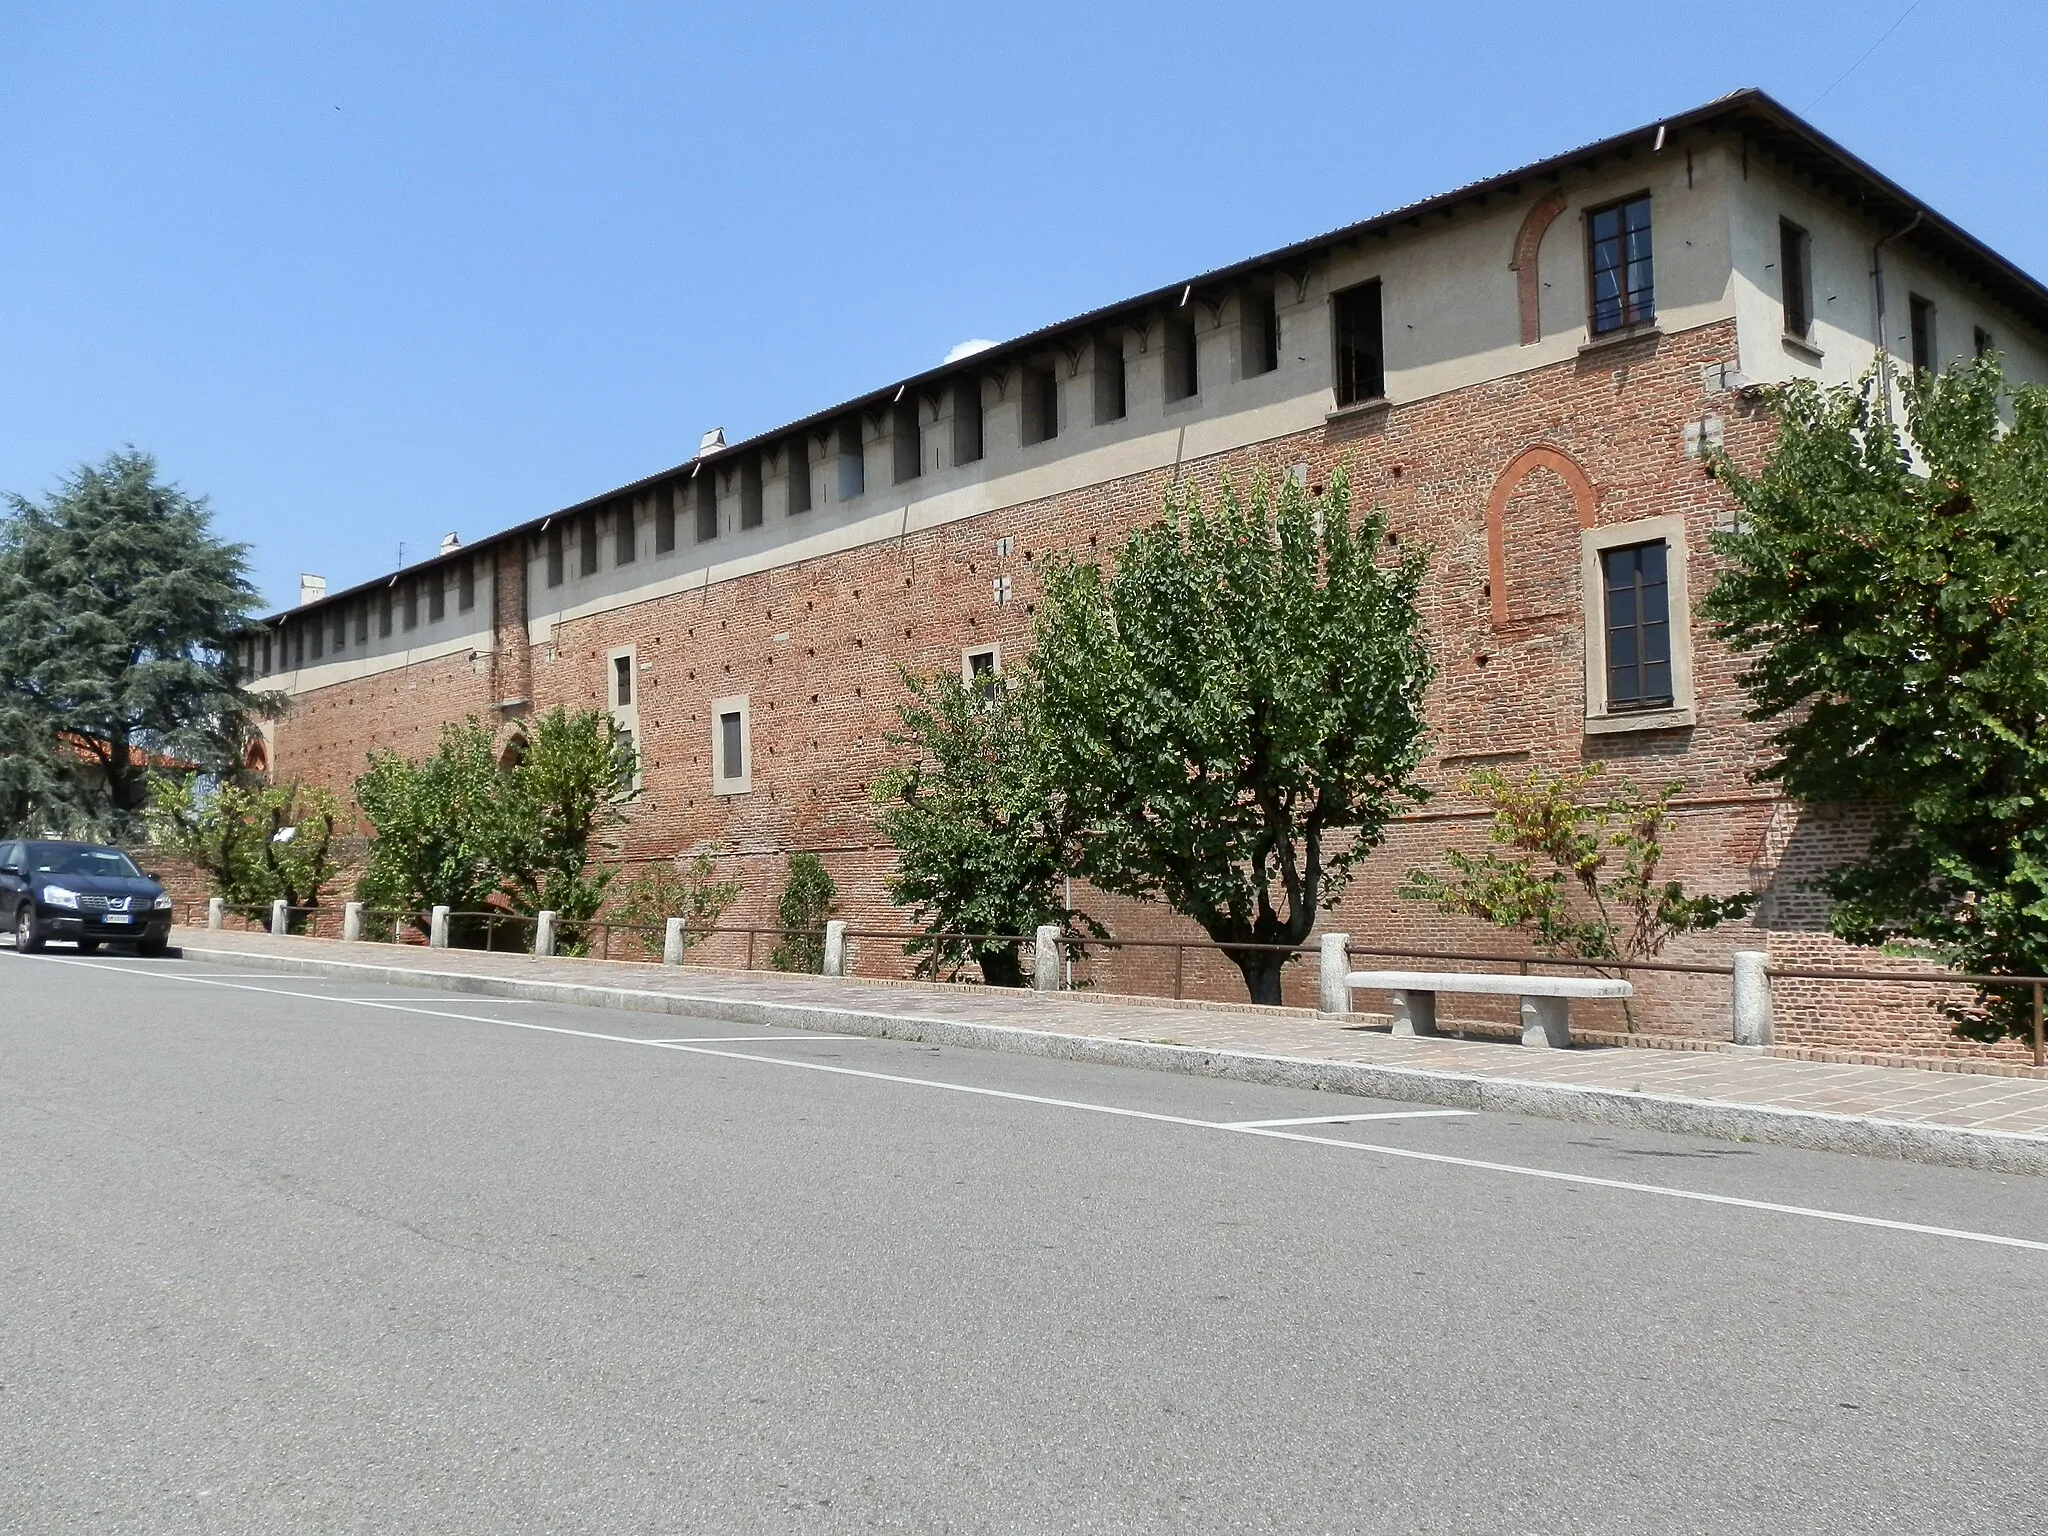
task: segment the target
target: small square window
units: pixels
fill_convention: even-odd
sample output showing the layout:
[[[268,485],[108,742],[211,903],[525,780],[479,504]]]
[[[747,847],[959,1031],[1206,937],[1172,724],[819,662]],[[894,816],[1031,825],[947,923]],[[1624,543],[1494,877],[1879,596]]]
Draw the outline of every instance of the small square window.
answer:
[[[1596,337],[1655,320],[1655,299],[1650,195],[1644,193],[1589,213],[1587,222],[1591,297],[1590,329]]]

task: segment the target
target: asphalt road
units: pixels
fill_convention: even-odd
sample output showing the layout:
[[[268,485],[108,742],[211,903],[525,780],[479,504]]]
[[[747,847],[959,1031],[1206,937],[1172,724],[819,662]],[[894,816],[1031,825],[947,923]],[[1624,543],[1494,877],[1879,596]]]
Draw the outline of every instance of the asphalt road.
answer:
[[[2047,1181],[1605,1130],[947,1049],[394,989],[177,962],[71,958],[0,955],[0,1530],[53,1531],[814,1532],[861,1531],[2019,1532],[2048,1530]],[[1406,1118],[1241,1127],[1348,1114]]]

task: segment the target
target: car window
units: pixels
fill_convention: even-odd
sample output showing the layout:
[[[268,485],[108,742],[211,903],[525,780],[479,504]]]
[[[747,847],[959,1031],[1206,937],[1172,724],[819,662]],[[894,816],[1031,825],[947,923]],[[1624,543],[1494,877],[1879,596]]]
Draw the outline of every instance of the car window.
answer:
[[[0,869],[11,869],[19,866],[21,862],[19,846],[12,844],[0,844]]]
[[[31,865],[36,873],[83,875],[119,878],[139,878],[139,872],[127,856],[115,849],[66,847],[51,845],[30,845]]]

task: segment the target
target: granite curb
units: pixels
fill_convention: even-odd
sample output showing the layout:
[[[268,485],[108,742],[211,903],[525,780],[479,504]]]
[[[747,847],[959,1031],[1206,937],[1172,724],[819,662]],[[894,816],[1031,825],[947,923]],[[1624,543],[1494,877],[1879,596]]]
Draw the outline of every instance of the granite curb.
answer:
[[[729,1022],[904,1040],[1442,1106],[1795,1147],[2005,1173],[2048,1175],[2048,1137],[1961,1127],[1401,1066],[1347,1062],[1053,1032],[919,1015],[546,980],[531,980],[262,952],[262,963],[300,974],[330,975],[452,993],[717,1019]],[[251,950],[184,944],[187,957],[246,962]]]

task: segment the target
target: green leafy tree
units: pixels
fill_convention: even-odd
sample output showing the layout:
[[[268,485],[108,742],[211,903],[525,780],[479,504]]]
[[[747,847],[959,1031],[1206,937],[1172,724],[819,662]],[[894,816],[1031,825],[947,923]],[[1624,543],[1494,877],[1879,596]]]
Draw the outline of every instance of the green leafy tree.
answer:
[[[1029,935],[1041,924],[1058,924],[1069,938],[1107,936],[1098,924],[1067,906],[1063,892],[1078,855],[1079,837],[1070,799],[1050,782],[1037,685],[1030,675],[969,686],[953,673],[905,679],[911,696],[898,707],[904,730],[889,741],[915,755],[876,781],[877,826],[899,850],[889,889],[893,902],[910,908],[927,932],[904,947],[918,958],[918,975],[953,977],[968,963],[977,964],[987,985],[1016,987],[1027,982],[1015,940],[988,942],[940,935]]]
[[[512,909],[528,916],[548,909],[560,914],[564,946],[577,944],[579,929],[598,913],[617,868],[594,862],[605,848],[605,834],[624,820],[624,807],[636,799],[634,753],[631,742],[605,710],[572,711],[558,707],[527,727],[523,751],[501,785],[503,812],[497,822],[506,840],[495,857]]]
[[[215,538],[206,502],[159,480],[154,459],[131,449],[81,467],[40,502],[9,494],[0,532],[0,717],[10,749],[23,751],[28,800],[69,805],[113,836],[131,832],[148,798],[147,777],[153,755],[222,773],[237,767],[249,717],[277,709],[278,699],[246,690],[231,644],[248,622],[258,597],[248,579],[244,547]]]
[[[644,931],[631,931],[628,942],[648,954],[660,954],[666,934],[657,931],[671,918],[682,918],[685,956],[696,941],[711,930],[744,891],[738,879],[718,880],[715,853],[707,848],[690,857],[645,864],[614,888],[610,917]]]
[[[58,836],[97,837],[103,829],[82,753],[69,748],[56,733],[46,713],[32,701],[11,696],[0,687],[0,837],[36,833]]]
[[[510,814],[502,769],[495,758],[491,733],[474,719],[444,726],[436,751],[419,764],[395,753],[371,753],[367,771],[355,781],[354,798],[375,832],[357,896],[373,910],[404,913],[421,934],[428,932],[428,913],[434,905],[446,905],[456,912],[478,912],[496,904],[504,880],[502,861],[521,829],[508,825]]]
[[[279,898],[289,905],[294,932],[306,929],[338,870],[333,845],[341,807],[329,791],[315,786],[228,783],[206,786],[194,775],[158,773],[149,782],[150,800],[144,814],[153,845],[201,868],[230,906],[258,914]]]
[[[1709,929],[1753,910],[1753,892],[1720,897],[1688,894],[1679,881],[1659,879],[1672,801],[1685,785],[1674,781],[1649,792],[1627,779],[1616,782],[1601,799],[1584,794],[1605,772],[1598,763],[1552,776],[1534,768],[1518,780],[1489,769],[1465,777],[1463,790],[1491,806],[1489,846],[1478,858],[1454,849],[1445,853],[1449,874],[1411,870],[1398,893],[1406,899],[1431,903],[1447,915],[1469,916],[1527,936],[1535,947],[1552,955],[1619,964],[1654,957],[1679,933]],[[1632,1030],[1633,1011],[1623,1002]]]
[[[1423,751],[1423,693],[1431,675],[1416,606],[1425,560],[1414,552],[1379,564],[1386,524],[1376,511],[1353,523],[1347,478],[1339,473],[1321,498],[1285,479],[1276,491],[1261,478],[1244,498],[1230,488],[1209,508],[1191,491],[1169,501],[1164,521],[1129,538],[1110,574],[1091,562],[1051,561],[1035,640],[1050,781],[1069,798],[1077,823],[1086,827],[1078,872],[1105,891],[1166,900],[1221,944],[1298,945],[1347,884],[1356,861],[1378,845],[1397,806],[1424,798],[1413,776]],[[1231,954],[1255,1003],[1279,1003],[1284,955],[1239,949]]]
[[[819,857],[809,852],[793,852],[789,857],[785,886],[778,903],[778,926],[787,931],[769,955],[769,965],[782,972],[822,973],[824,957],[823,928],[828,918],[836,911],[834,883]]]
[[[1995,358],[1907,383],[1903,431],[1887,415],[1877,381],[1829,390],[1798,383],[1773,393],[1779,433],[1769,461],[1751,477],[1723,457],[1715,469],[1740,506],[1739,530],[1714,539],[1726,567],[1702,609],[1723,641],[1749,657],[1750,718],[1772,724],[1777,760],[1763,773],[1801,802],[1867,814],[1872,832],[1864,851],[1816,882],[1831,899],[1830,929],[1849,943],[1903,945],[1978,974],[2048,974],[2048,604],[2048,390],[2030,385],[2007,392]],[[1959,1033],[1985,1041],[2032,1032],[2029,990],[1992,988],[1955,1015]]]

